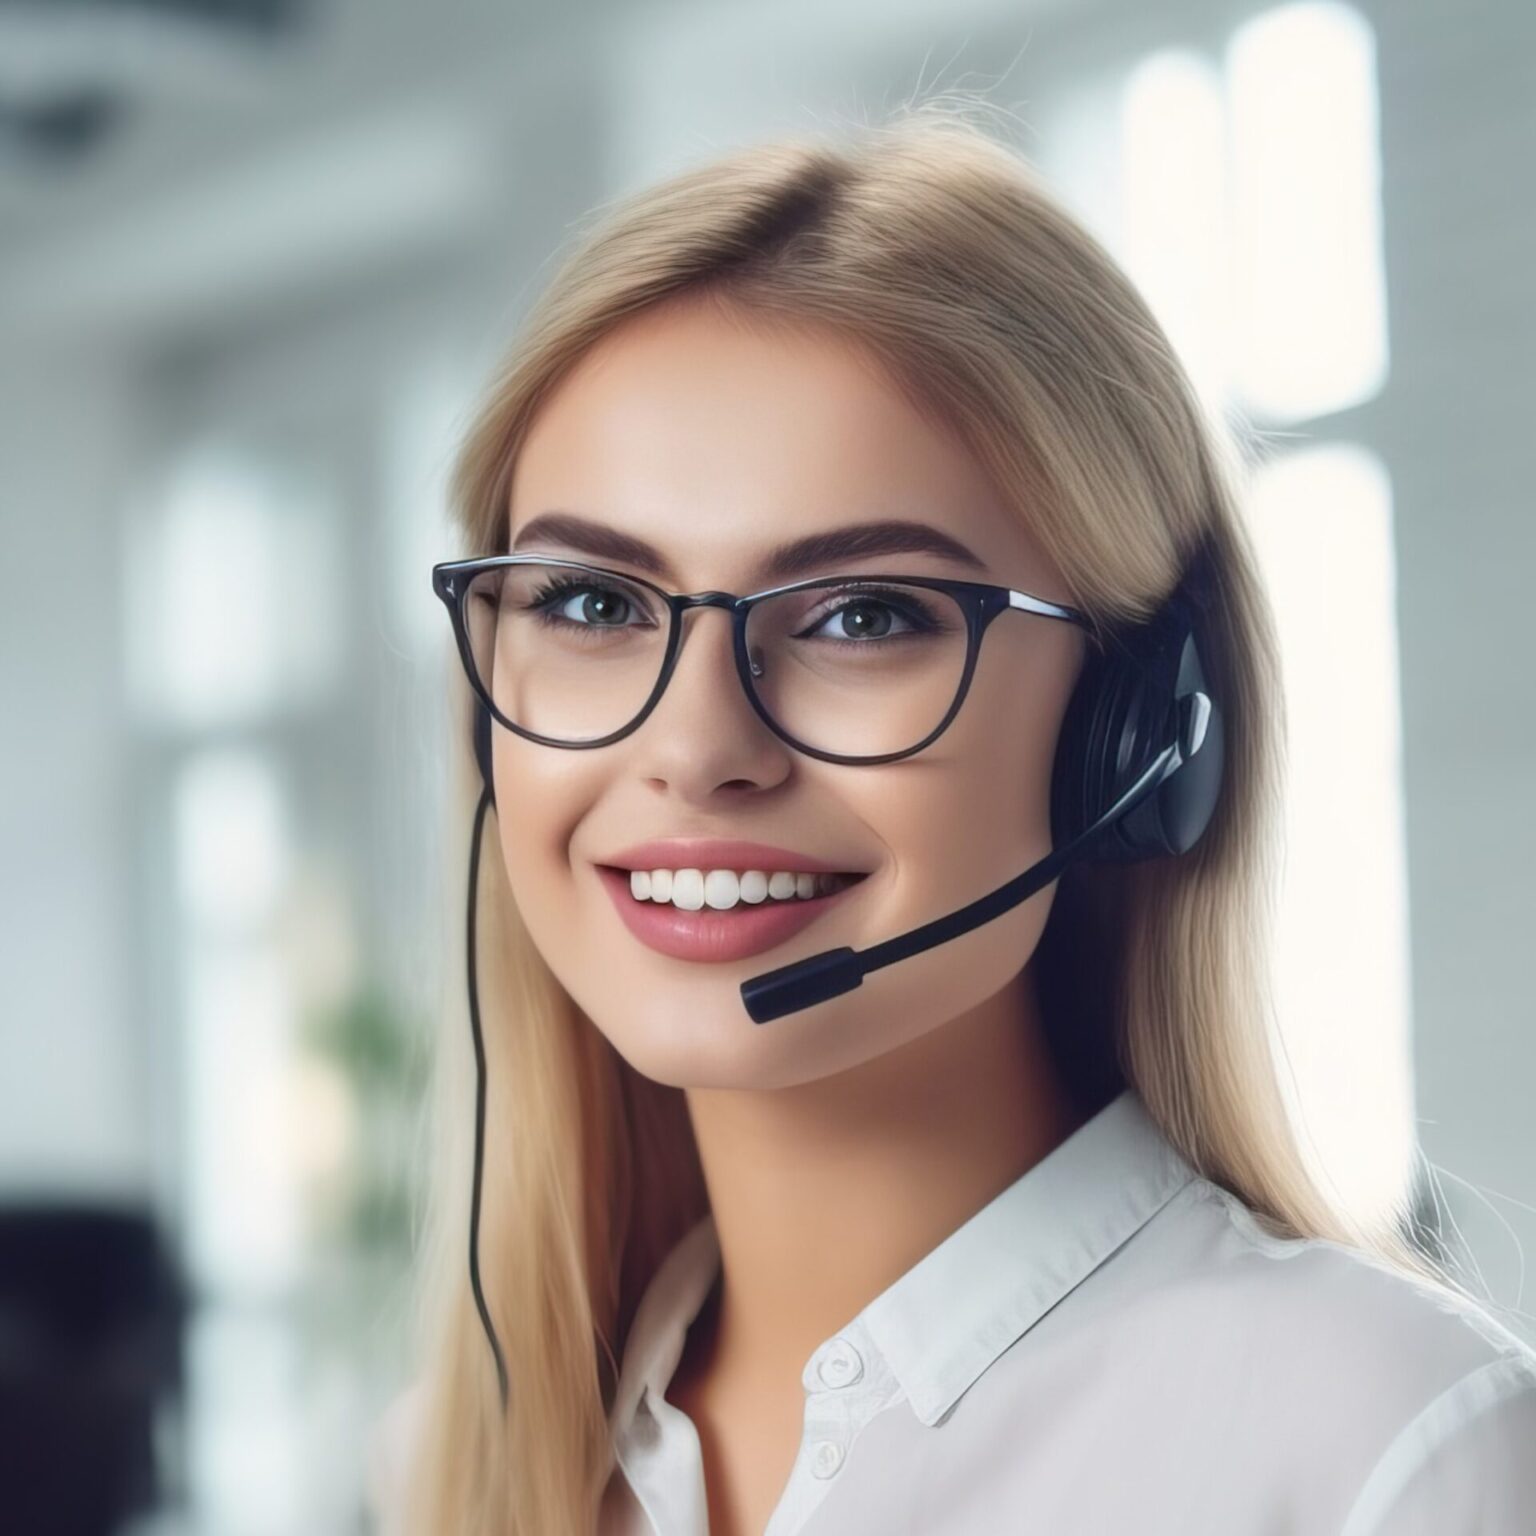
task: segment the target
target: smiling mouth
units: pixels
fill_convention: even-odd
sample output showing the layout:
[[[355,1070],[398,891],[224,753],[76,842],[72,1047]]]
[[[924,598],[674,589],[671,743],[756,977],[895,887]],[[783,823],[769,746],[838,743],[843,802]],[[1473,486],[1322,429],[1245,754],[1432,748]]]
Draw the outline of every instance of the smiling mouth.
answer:
[[[596,867],[628,890],[630,900],[641,906],[666,908],[684,914],[698,912],[721,914],[767,907],[811,905],[866,880],[869,871],[829,873],[792,873],[784,871],[696,869],[640,871],[599,863]]]
[[[663,872],[682,876],[682,890],[674,878],[665,898],[658,900],[651,894],[637,895],[647,884],[626,867],[597,863],[592,866],[629,934],[649,948],[672,959],[698,963],[735,962],[774,950],[838,909],[867,878],[869,871],[831,877],[804,875],[811,893],[801,896],[800,876],[777,870],[779,896],[766,895],[762,886],[769,877],[762,871],[735,872],[727,870]],[[638,873],[654,878],[655,870]],[[745,895],[740,887],[746,877]]]

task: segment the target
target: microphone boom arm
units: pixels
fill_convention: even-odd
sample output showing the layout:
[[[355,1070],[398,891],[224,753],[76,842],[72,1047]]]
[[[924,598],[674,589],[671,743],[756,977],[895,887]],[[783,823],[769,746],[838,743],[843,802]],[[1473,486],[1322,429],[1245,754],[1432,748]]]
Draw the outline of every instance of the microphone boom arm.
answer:
[[[1081,847],[1112,822],[1131,811],[1154,792],[1163,781],[1185,761],[1186,741],[1178,738],[1167,746],[1114,804],[1070,842],[1048,854],[1024,872],[959,909],[861,951],[843,945],[778,968],[741,983],[742,1000],[752,1021],[761,1024],[855,989],[867,973],[929,949],[989,921],[1016,906],[1057,877]],[[1206,714],[1193,704],[1183,715],[1186,728],[1181,737],[1195,737],[1193,751],[1198,749]],[[1184,699],[1207,702],[1198,691]]]

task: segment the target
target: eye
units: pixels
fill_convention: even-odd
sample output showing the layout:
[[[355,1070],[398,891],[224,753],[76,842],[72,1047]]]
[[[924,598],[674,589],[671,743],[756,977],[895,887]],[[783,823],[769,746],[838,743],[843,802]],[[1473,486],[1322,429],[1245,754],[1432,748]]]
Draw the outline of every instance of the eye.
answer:
[[[930,635],[944,628],[917,598],[904,594],[897,600],[870,592],[846,598],[811,622],[811,626],[796,634],[795,639],[815,638],[846,646],[872,646],[879,642]],[[836,621],[844,627],[841,633],[819,634],[821,628]],[[906,626],[893,629],[893,623]]]
[[[548,626],[581,629],[619,629],[652,626],[648,617],[642,614],[640,625],[631,625],[623,622],[626,615],[640,612],[640,605],[632,594],[590,580],[561,576],[548,579],[531,597],[524,607]]]

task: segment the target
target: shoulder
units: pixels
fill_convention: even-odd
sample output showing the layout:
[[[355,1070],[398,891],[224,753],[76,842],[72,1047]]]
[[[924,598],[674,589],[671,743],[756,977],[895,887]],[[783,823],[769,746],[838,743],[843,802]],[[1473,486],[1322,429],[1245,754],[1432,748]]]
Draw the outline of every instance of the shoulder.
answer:
[[[1180,1197],[1189,1201],[1192,1234],[1186,1278],[1192,1293],[1204,1303],[1226,1295],[1244,1310],[1244,1320],[1274,1329],[1290,1350],[1300,1347],[1298,1369],[1321,1366],[1370,1368],[1371,1384],[1378,1392],[1396,1390],[1405,1404],[1449,1384],[1474,1368],[1505,1358],[1536,1370],[1536,1351],[1474,1299],[1404,1271],[1366,1250],[1320,1238],[1280,1238],[1266,1231],[1252,1211],[1232,1193],[1198,1176]]]
[[[1536,1506],[1536,1351],[1474,1300],[1410,1274],[1363,1250],[1325,1240],[1276,1238],[1235,1195],[1201,1178],[1180,1195],[1188,1216],[1181,1282],[1172,1288],[1172,1304],[1187,1324],[1207,1371],[1218,1369],[1218,1356],[1240,1360],[1272,1402],[1290,1411],[1290,1434],[1311,1453],[1333,1456],[1349,1494],[1342,1536],[1403,1536],[1477,1529],[1496,1536],[1527,1530]]]
[[[1469,1529],[1475,1515],[1477,1530],[1496,1536],[1527,1532],[1536,1509],[1536,1372],[1527,1361],[1512,1356],[1496,1358],[1472,1370],[1434,1397],[1406,1422],[1375,1462],[1353,1504],[1341,1536],[1423,1536]]]
[[[416,1381],[397,1394],[374,1421],[368,1433],[363,1467],[365,1504],[374,1536],[395,1536],[403,1529],[405,1481],[410,1459],[420,1441],[428,1391],[425,1382]]]

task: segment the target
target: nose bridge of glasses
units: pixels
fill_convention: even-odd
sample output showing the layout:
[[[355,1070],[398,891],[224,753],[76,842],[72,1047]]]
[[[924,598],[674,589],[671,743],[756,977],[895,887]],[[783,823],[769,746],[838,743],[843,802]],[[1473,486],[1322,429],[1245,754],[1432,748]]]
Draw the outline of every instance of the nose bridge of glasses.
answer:
[[[735,626],[741,621],[740,599],[736,594],[715,589],[691,594],[679,594],[675,600],[680,631],[668,686],[680,663],[687,632],[683,621],[690,612],[706,608],[717,608],[723,610],[731,621],[721,641],[729,661],[734,661]],[[761,676],[761,669],[750,656],[749,663],[754,676]],[[734,677],[740,678],[734,667],[728,667]]]
[[[735,594],[714,589],[692,594],[678,595],[677,602],[680,611],[685,613],[691,609],[703,607],[716,607],[731,611],[735,609],[738,600]]]
[[[683,621],[691,612],[707,608],[715,608],[723,610],[732,622],[725,632],[724,642],[729,653],[733,654],[734,638],[734,627],[737,620],[737,598],[734,594],[718,590],[710,590],[697,593],[679,595],[675,600],[679,630],[677,641],[679,656],[686,637],[687,629]]]

